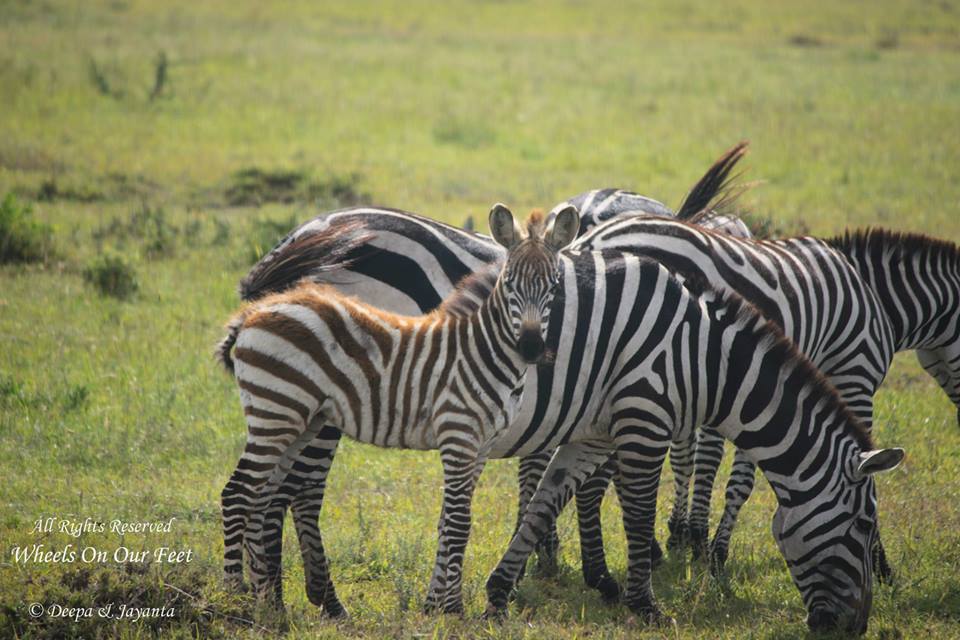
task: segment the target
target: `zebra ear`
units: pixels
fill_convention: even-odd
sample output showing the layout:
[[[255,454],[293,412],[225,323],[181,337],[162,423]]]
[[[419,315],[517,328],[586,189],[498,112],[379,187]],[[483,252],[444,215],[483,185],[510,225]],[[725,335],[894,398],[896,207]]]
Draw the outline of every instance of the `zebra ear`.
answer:
[[[489,216],[489,224],[492,236],[495,241],[509,250],[519,243],[523,238],[522,233],[518,226],[512,213],[506,206],[500,203],[496,203],[491,209]]]
[[[860,453],[857,463],[856,474],[858,480],[877,473],[891,470],[897,467],[904,458],[906,452],[901,448],[891,448],[887,449],[872,450]]]
[[[545,231],[544,240],[549,246],[556,250],[562,249],[571,243],[576,237],[579,230],[580,221],[579,212],[576,206],[572,204],[567,204],[555,212]]]

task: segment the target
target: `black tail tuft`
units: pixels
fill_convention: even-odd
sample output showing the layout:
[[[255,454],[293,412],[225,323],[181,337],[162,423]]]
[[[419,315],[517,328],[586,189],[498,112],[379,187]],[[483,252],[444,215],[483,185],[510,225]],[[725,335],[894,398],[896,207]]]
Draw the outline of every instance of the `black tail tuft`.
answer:
[[[349,253],[369,241],[370,236],[358,232],[362,225],[354,222],[345,224],[331,225],[324,230],[305,234],[288,242],[284,241],[261,259],[241,281],[239,289],[241,298],[246,301],[256,300],[268,294],[282,292],[298,283],[301,279],[346,268],[350,265]]]
[[[731,183],[736,176],[731,177],[730,172],[746,153],[749,145],[749,141],[741,141],[723,154],[708,170],[704,175],[691,189],[676,214],[677,219],[691,222],[700,214],[711,208],[712,204],[719,198],[727,205],[732,198],[727,197],[730,191]],[[741,194],[737,191],[736,196]]]
[[[245,319],[245,315],[241,313],[234,317],[227,325],[227,334],[218,344],[215,350],[215,356],[219,361],[226,371],[232,375],[234,374],[234,363],[231,352],[241,328]]]

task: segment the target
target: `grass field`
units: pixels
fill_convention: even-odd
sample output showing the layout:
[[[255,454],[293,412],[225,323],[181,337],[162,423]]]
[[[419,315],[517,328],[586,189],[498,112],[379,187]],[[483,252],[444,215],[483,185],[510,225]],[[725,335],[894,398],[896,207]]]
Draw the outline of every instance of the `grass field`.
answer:
[[[234,388],[209,355],[237,301],[236,282],[280,232],[337,204],[366,201],[415,210],[447,221],[482,220],[493,201],[540,208],[592,187],[625,186],[676,205],[716,155],[740,139],[752,140],[745,179],[762,181],[740,204],[784,232],[836,233],[847,226],[880,225],[960,239],[960,4],[950,1],[768,3],[752,0],[718,3],[376,2],[328,4],[307,2],[5,2],[0,3],[0,194],[13,193],[53,235],[43,262],[0,265],[0,637],[252,637],[285,632],[261,612],[220,590],[219,493],[239,454],[246,433]],[[655,575],[655,587],[676,628],[644,630],[620,607],[608,608],[582,586],[573,514],[561,517],[562,570],[558,579],[527,579],[504,625],[481,623],[484,579],[507,544],[514,518],[516,461],[493,461],[481,481],[466,569],[465,618],[426,616],[420,610],[433,557],[442,478],[436,455],[382,450],[346,442],[337,456],[322,522],[335,580],[352,619],[339,625],[322,621],[306,599],[291,530],[285,557],[289,637],[728,638],[805,638],[804,610],[769,533],[772,493],[761,489],[745,509],[732,545],[729,584],[719,585],[688,559],[673,558]],[[884,541],[898,572],[897,586],[877,588],[868,638],[960,638],[960,437],[955,410],[908,353],[899,357],[877,400],[877,440],[908,449],[908,461],[879,481]],[[177,565],[18,563],[10,550],[33,544],[138,550],[167,546],[193,550],[192,562]],[[174,620],[32,619],[27,606],[31,603],[87,606],[117,603],[176,607]],[[37,519],[174,521],[171,533],[84,533],[80,537],[32,532]],[[124,300],[100,294],[86,277],[98,255],[119,256],[139,287]],[[610,498],[604,510],[611,568],[621,579],[626,568],[618,508]],[[255,627],[226,616],[259,620]]]

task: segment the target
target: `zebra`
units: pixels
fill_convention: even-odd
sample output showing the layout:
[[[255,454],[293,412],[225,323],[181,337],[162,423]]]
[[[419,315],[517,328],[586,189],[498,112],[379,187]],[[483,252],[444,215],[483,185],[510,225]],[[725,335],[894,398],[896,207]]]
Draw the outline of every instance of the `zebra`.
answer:
[[[893,335],[884,321],[878,297],[844,256],[827,243],[810,238],[781,241],[759,241],[720,234],[679,221],[649,217],[625,216],[597,227],[581,237],[571,247],[577,250],[617,249],[653,258],[681,277],[705,280],[720,290],[737,292],[778,325],[837,387],[842,397],[868,430],[872,424],[872,396],[887,372],[895,352]],[[601,467],[577,492],[578,521],[580,526],[582,569],[586,583],[600,591],[605,600],[616,600],[620,590],[606,569],[598,509],[616,465],[612,462]],[[690,535],[696,556],[701,538],[694,524],[687,532],[687,504],[694,449],[689,442],[678,442],[670,449],[675,481],[674,509],[668,524],[671,534],[667,547],[677,547]],[[718,441],[721,454],[724,438],[706,429],[697,433],[696,459],[700,462],[714,454],[711,445]],[[879,544],[876,566],[881,579],[889,578],[889,568]],[[694,512],[703,504],[694,499]],[[529,482],[538,480],[532,473]]]
[[[756,462],[773,486],[779,506],[771,524],[775,538],[807,611],[807,625],[814,631],[840,628],[861,634],[866,630],[872,598],[872,550],[877,534],[876,497],[872,474],[897,467],[904,455],[903,449],[875,449],[868,430],[846,406],[835,389],[783,333],[735,293],[715,291],[706,281],[688,277],[684,288],[662,265],[642,256],[607,251],[587,253],[576,263],[580,286],[555,302],[547,341],[560,330],[560,348],[569,343],[572,357],[562,362],[584,362],[577,372],[583,406],[568,408],[575,413],[592,404],[604,420],[585,430],[574,420],[547,421],[551,443],[560,443],[509,547],[487,582],[488,616],[503,616],[509,592],[534,545],[581,482],[614,452],[621,480],[620,491],[628,548],[628,570],[624,603],[647,622],[666,623],[651,587],[649,550],[660,470],[671,440],[688,440],[695,428],[714,430],[733,442]],[[597,322],[575,325],[570,336],[563,334],[585,303]],[[526,432],[515,444],[532,439],[537,433]],[[504,440],[518,431],[510,428]]]
[[[444,595],[436,604],[445,612],[462,611],[461,570],[470,524],[470,500],[476,479],[499,434],[510,425],[519,403],[528,366],[542,359],[551,304],[561,280],[558,251],[574,239],[579,225],[578,211],[569,205],[545,224],[543,213],[532,213],[524,233],[506,206],[494,205],[489,216],[494,240],[508,250],[495,284],[469,314],[449,313],[443,305],[426,316],[408,317],[385,312],[341,294],[334,287],[308,282],[245,307],[232,319],[217,352],[223,366],[235,376],[248,426],[247,446],[222,493],[224,537],[242,540],[255,591],[263,597],[273,589],[262,536],[265,513],[273,494],[297,462],[298,454],[329,424],[361,442],[392,448],[439,449],[444,470],[444,492],[438,556]],[[328,574],[315,576],[324,584]]]
[[[833,237],[824,242],[845,258],[878,299],[882,320],[892,334],[895,351],[914,350],[921,365],[935,380],[958,409],[957,420],[960,425],[960,248],[954,243],[916,234],[893,232],[881,229],[869,229]],[[716,572],[722,571],[728,555],[729,544],[739,511],[752,492],[756,465],[738,450],[726,489],[724,510],[709,549],[711,568]],[[705,452],[704,459],[696,464],[697,476],[691,522],[691,531],[696,527],[705,539],[713,479],[723,451],[723,444],[711,436],[702,438],[699,447]],[[886,573],[882,577],[889,579],[891,571],[882,555],[878,560]]]
[[[546,338],[555,363],[528,371],[516,418],[490,445],[485,457],[523,456],[573,442],[585,445],[600,441],[603,460],[608,456],[610,443],[616,443],[621,470],[628,537],[631,542],[630,573],[624,602],[651,623],[662,619],[649,584],[650,498],[655,498],[660,463],[671,440],[685,440],[699,423],[726,425],[742,414],[730,405],[757,409],[736,436],[750,441],[752,425],[770,419],[764,401],[738,387],[738,393],[716,393],[718,383],[725,390],[752,378],[761,367],[765,384],[770,382],[769,369],[787,374],[776,388],[796,389],[797,397],[810,399],[793,422],[804,425],[803,436],[818,437],[818,446],[849,455],[841,461],[850,467],[857,483],[836,482],[856,506],[834,521],[850,528],[822,533],[814,546],[803,536],[781,536],[783,554],[801,572],[812,559],[821,573],[831,564],[822,557],[840,546],[851,549],[844,574],[831,576],[848,591],[840,601],[822,580],[796,580],[814,627],[842,624],[864,626],[870,605],[870,554],[857,554],[856,548],[868,549],[875,534],[874,492],[867,473],[898,464],[903,451],[891,450],[873,454],[874,468],[859,453],[873,450],[870,439],[828,386],[790,344],[754,314],[726,298],[716,298],[716,308],[704,307],[707,297],[697,298],[658,263],[630,254],[581,252],[560,256],[561,272]],[[447,565],[432,577],[427,603],[440,598],[444,610],[462,610],[458,591],[456,601],[445,590],[460,584]],[[788,458],[776,446],[787,435],[773,426],[764,430],[768,454]],[[730,364],[718,357],[721,338],[732,331],[742,339],[731,344]],[[492,279],[485,290],[474,284],[465,303],[481,304],[495,287]],[[808,501],[795,505],[784,497],[782,513],[794,516],[810,506]],[[692,386],[677,397],[672,375],[689,376]],[[824,443],[818,424],[832,419],[838,427]],[[777,408],[782,411],[797,407],[779,397]],[[797,490],[790,476],[784,476],[784,491]],[[705,339],[712,338],[711,351],[697,352]],[[565,482],[564,477],[547,472],[551,482]],[[449,557],[449,550],[441,540],[438,553]],[[584,322],[584,308],[590,309],[594,321]],[[670,405],[687,402],[680,411]],[[703,366],[695,364],[711,353]],[[599,449],[592,462],[601,462]],[[444,509],[442,520],[452,515]]]
[[[352,208],[312,219],[289,234],[250,271],[240,284],[241,297],[249,301],[285,289],[306,276],[338,286],[340,290],[394,312],[412,315],[429,312],[452,291],[458,281],[472,272],[502,260],[502,249],[484,238],[411,213],[386,208]],[[280,489],[265,523],[282,523],[286,507],[290,504],[304,557],[308,598],[327,615],[338,617],[346,614],[330,580],[315,578],[324,572],[309,559],[323,556],[317,520],[324,494],[326,477],[338,445],[340,431],[326,428],[302,453],[294,471]],[[582,193],[568,202],[581,204],[581,228],[590,228],[625,211],[660,214],[670,209],[651,199],[624,190],[606,189]],[[746,152],[746,143],[740,143],[723,154],[693,187],[677,212],[678,218],[690,218],[721,198],[733,168]],[[549,454],[537,454],[521,459],[518,519],[535,488],[536,480],[549,460]],[[225,539],[224,568],[228,583],[242,589],[242,549],[236,536]],[[538,548],[541,572],[555,571],[557,537],[554,529]],[[265,535],[269,568],[278,573],[282,541],[278,530],[268,529]],[[712,219],[706,223],[726,227],[729,233],[750,234],[736,219]],[[282,601],[280,579],[272,580]],[[322,553],[308,553],[311,548]]]

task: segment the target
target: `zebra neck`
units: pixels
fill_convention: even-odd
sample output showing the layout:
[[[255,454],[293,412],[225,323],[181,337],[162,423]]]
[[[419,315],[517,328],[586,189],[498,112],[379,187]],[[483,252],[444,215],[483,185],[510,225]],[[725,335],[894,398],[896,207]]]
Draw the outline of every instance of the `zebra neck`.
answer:
[[[483,361],[490,374],[502,384],[514,389],[529,365],[522,360],[516,348],[511,319],[508,314],[506,302],[498,286],[481,305],[476,313],[463,320],[467,328],[461,348],[470,350],[477,354]]]
[[[960,255],[946,243],[919,236],[886,232],[876,230],[838,239],[833,242],[848,258],[876,295],[889,322],[897,351],[937,346],[947,336],[956,335],[960,304]]]

